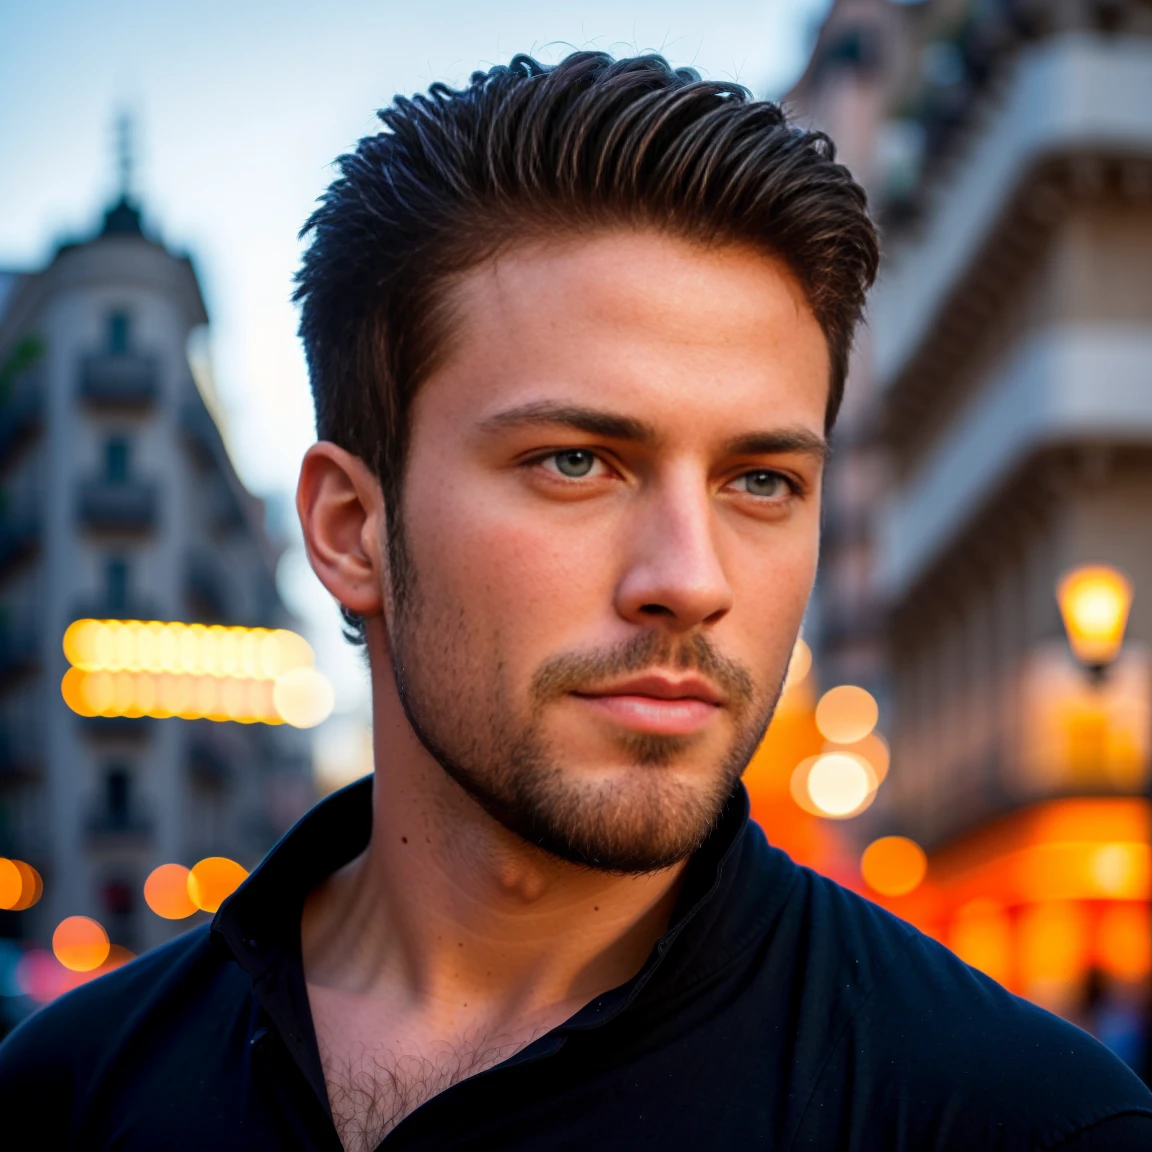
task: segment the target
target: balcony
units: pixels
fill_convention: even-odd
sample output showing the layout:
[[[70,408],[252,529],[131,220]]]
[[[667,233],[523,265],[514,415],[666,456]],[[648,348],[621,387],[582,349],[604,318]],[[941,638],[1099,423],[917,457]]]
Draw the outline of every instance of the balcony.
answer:
[[[905,241],[891,242],[888,260],[870,305],[875,354],[874,377],[881,392],[898,389],[919,348],[939,336],[939,329],[959,318],[959,310],[948,303],[956,287],[972,272],[975,257],[990,253],[997,226],[1016,191],[1024,186],[1029,174],[1055,159],[1071,156],[1148,157],[1152,152],[1152,121],[1144,111],[1152,100],[1152,42],[1144,37],[1110,38],[1085,34],[1069,34],[1042,41],[1022,53],[996,105],[973,132],[969,150],[950,181],[933,192],[924,225]]]
[[[80,369],[79,396],[93,406],[113,408],[146,408],[155,403],[159,396],[159,369],[155,357],[129,353],[105,353],[82,357]]]
[[[127,531],[132,532],[151,531],[158,521],[158,492],[155,484],[141,481],[107,481],[102,479],[80,483],[77,494],[77,519],[84,527],[99,531]]]

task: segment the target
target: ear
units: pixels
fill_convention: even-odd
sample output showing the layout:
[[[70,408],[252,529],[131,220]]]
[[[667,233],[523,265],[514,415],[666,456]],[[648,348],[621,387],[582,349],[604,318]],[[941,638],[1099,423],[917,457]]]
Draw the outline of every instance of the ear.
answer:
[[[303,460],[297,490],[296,503],[309,561],[321,583],[347,609],[366,618],[381,614],[383,591],[387,577],[383,547],[386,529],[384,504],[380,482],[363,460],[332,443],[321,441],[309,448]]]

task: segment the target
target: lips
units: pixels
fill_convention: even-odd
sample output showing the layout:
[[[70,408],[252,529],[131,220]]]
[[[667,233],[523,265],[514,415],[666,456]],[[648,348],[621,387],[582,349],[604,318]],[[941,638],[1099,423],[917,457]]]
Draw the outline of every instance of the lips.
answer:
[[[658,735],[685,736],[695,734],[716,717],[723,704],[723,699],[714,686],[700,677],[675,678],[651,674],[588,691],[572,693],[605,719],[638,732]]]

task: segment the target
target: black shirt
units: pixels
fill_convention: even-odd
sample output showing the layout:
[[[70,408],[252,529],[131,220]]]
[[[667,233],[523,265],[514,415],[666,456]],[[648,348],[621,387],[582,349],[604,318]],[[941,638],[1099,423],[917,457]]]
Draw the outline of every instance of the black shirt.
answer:
[[[1084,1032],[1012,995],[906,924],[773,850],[749,817],[742,788],[705,846],[693,857],[670,926],[639,973],[509,1059],[436,1095],[404,1119],[382,1143],[391,1149],[802,1150],[1123,1150],[1152,1149],[1152,1096],[1128,1068]],[[326,799],[292,829],[205,929],[195,930],[36,1012],[0,1046],[0,1118],[32,1121],[27,1142],[6,1147],[230,1152],[234,1149],[341,1149],[328,1107],[300,954],[300,914],[306,892],[365,847],[371,831],[371,782],[366,779]]]

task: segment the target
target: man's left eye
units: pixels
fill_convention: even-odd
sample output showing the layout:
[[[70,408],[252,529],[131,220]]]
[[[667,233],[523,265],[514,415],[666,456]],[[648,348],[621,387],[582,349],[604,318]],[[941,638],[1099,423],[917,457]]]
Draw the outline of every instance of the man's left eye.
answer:
[[[594,453],[584,449],[571,449],[554,453],[540,461],[546,468],[567,478],[584,478],[593,474],[599,462]]]
[[[745,473],[733,482],[736,487],[754,496],[766,498],[779,498],[789,495],[792,489],[787,479],[778,472],[764,470]]]

